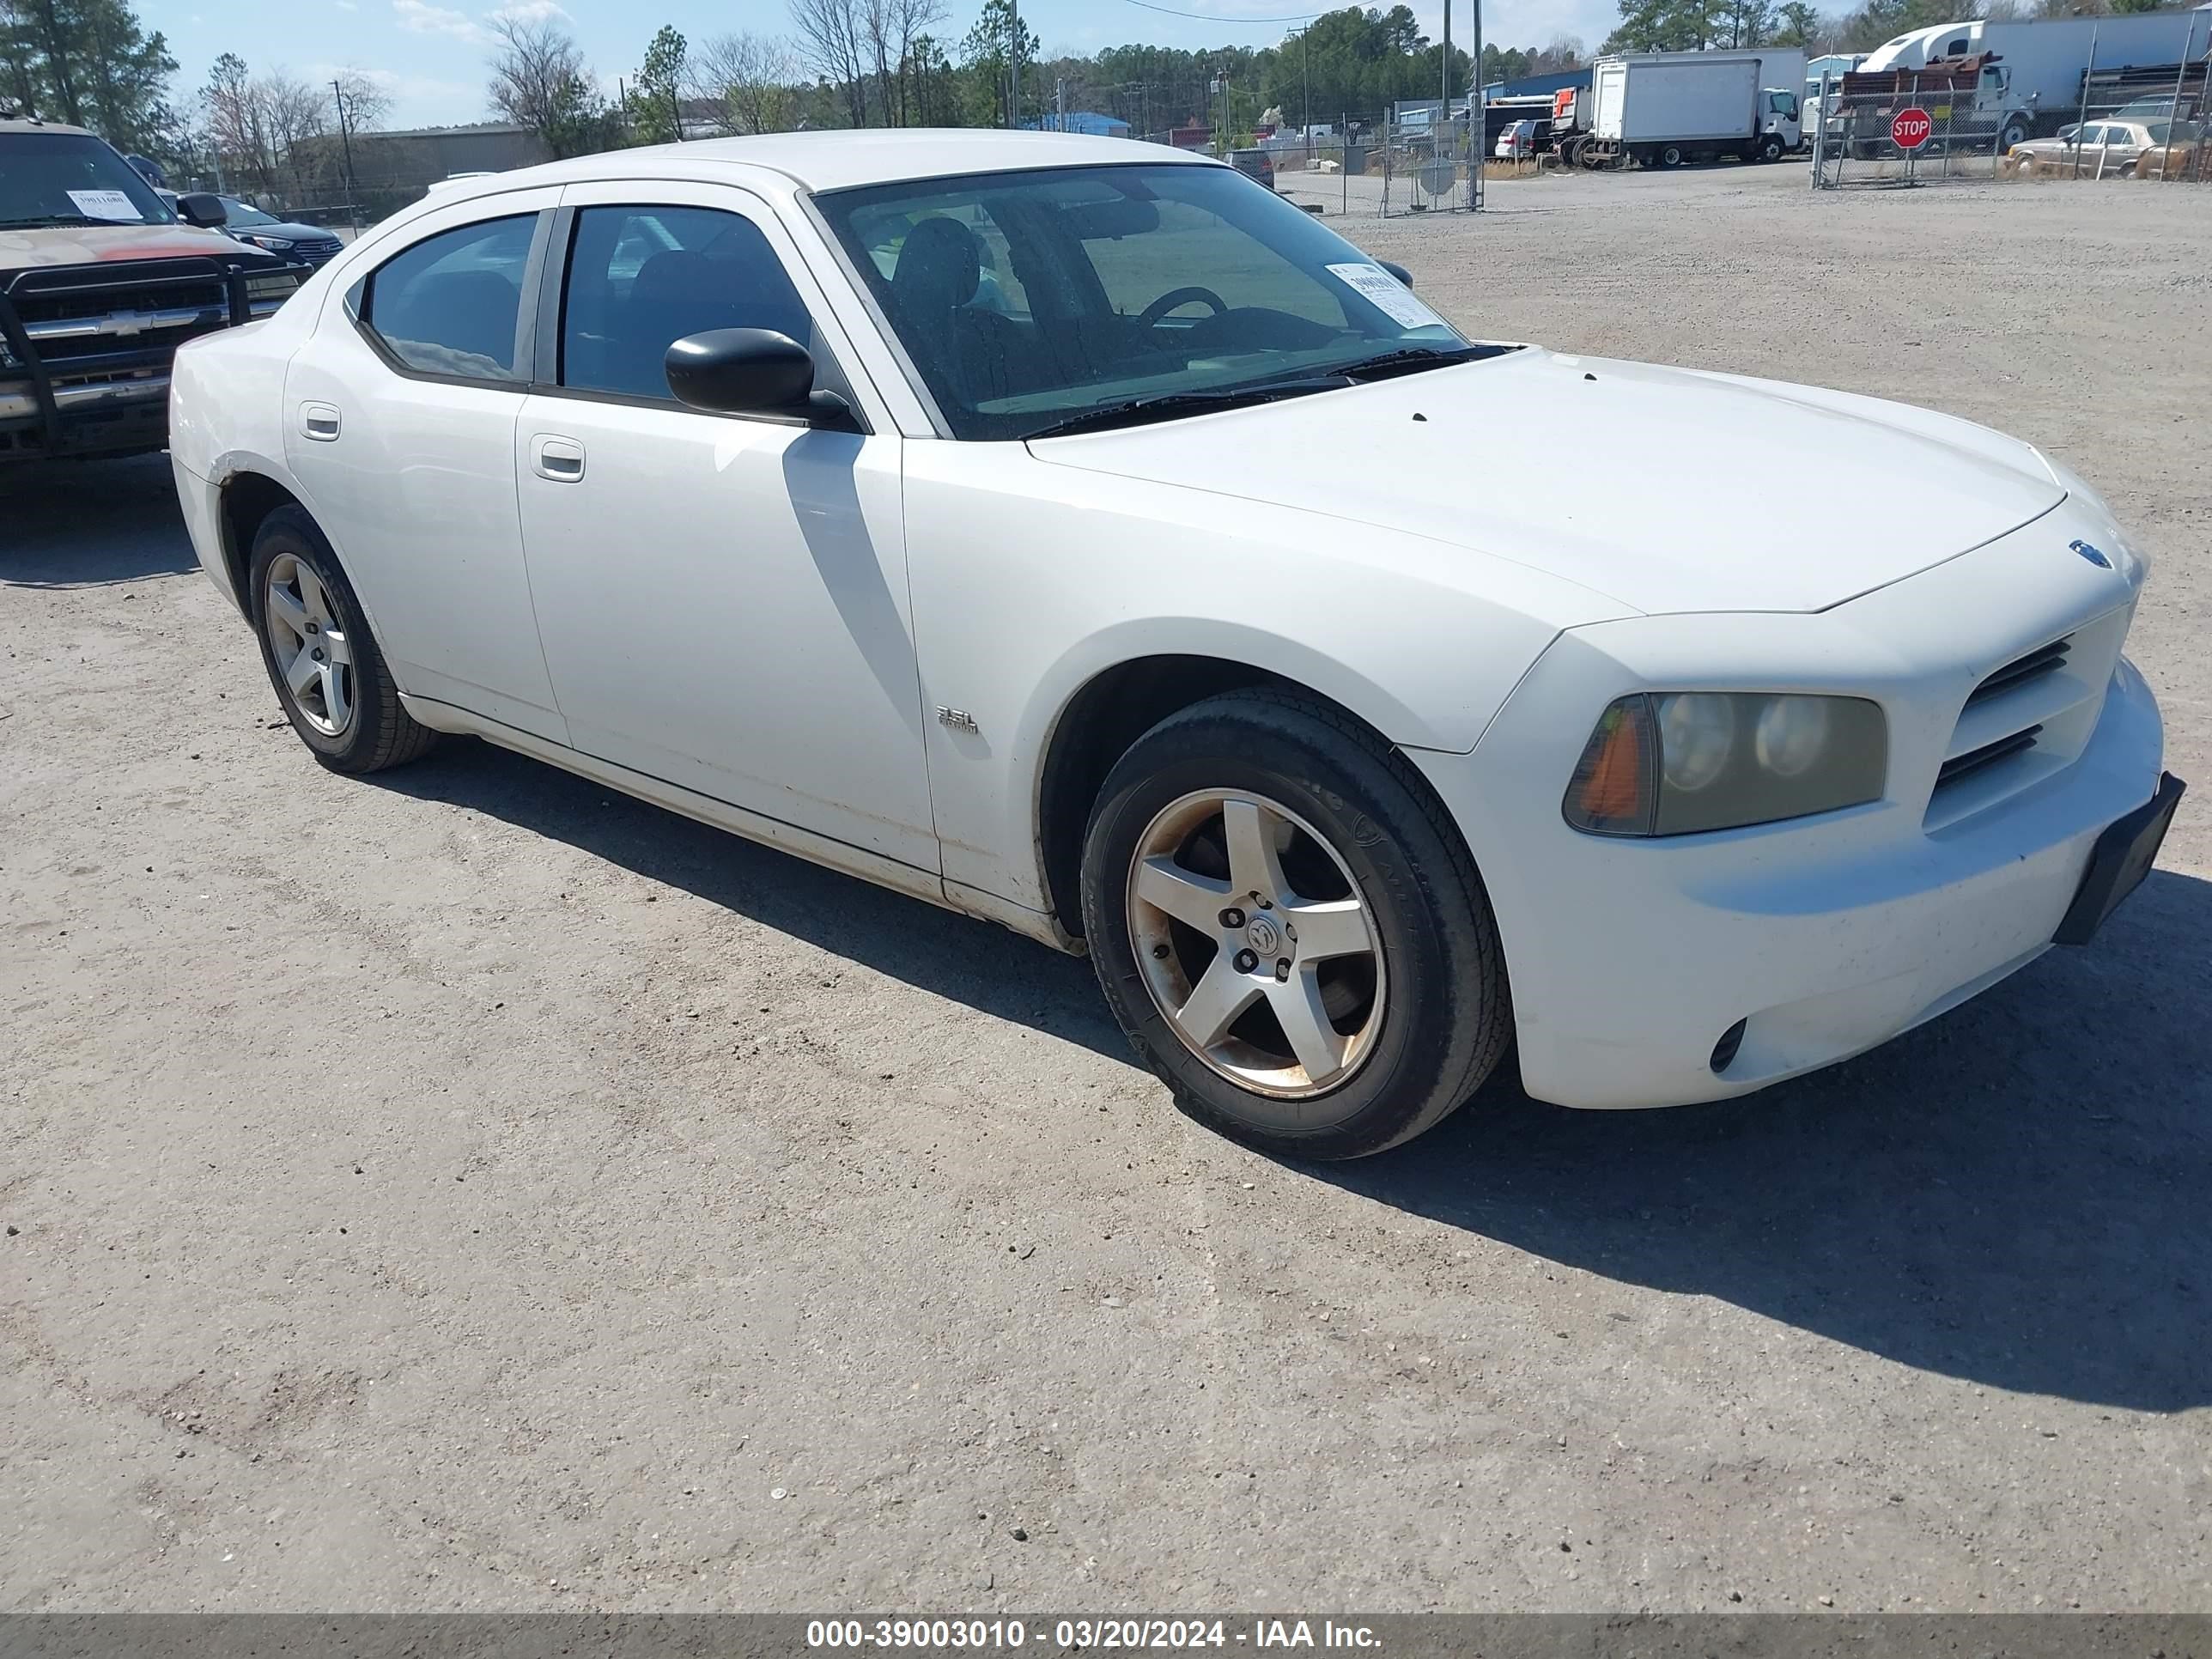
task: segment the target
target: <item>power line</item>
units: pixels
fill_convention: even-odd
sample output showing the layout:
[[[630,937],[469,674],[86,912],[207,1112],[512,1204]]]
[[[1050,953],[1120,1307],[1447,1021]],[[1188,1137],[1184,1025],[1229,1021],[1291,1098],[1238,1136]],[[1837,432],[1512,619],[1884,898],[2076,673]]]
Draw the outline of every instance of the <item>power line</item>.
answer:
[[[1149,0],[1126,0],[1127,3],[1142,9],[1176,16],[1227,25],[1255,24],[1273,24],[1309,21],[1323,14],[1309,14],[1276,17],[1232,17],[1212,14],[1180,10],[1153,3]]]

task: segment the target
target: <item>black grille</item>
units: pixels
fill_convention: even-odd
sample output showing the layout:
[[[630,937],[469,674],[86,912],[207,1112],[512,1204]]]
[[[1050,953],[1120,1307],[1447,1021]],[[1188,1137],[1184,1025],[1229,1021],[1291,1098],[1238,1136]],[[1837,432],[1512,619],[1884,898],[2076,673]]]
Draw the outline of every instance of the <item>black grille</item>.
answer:
[[[210,276],[185,282],[27,292],[17,296],[17,310],[25,324],[103,317],[121,311],[150,312],[189,307],[228,308],[227,288],[221,277]]]
[[[2066,664],[2072,641],[2069,638],[2054,641],[1998,668],[1978,685],[1966,701],[1966,708],[2061,669]]]
[[[2033,747],[2042,727],[2039,723],[1943,762],[1935,786],[1938,790],[1988,766]]]

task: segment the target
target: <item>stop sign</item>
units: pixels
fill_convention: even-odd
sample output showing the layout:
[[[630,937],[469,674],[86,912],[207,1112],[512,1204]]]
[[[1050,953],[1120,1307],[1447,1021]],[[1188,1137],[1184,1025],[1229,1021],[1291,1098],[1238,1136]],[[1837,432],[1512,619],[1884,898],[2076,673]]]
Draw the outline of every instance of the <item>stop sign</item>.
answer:
[[[1926,143],[1932,134],[1932,119],[1925,109],[1913,106],[1901,111],[1893,117],[1891,131],[1893,141],[1899,149],[1908,151],[1916,150]]]

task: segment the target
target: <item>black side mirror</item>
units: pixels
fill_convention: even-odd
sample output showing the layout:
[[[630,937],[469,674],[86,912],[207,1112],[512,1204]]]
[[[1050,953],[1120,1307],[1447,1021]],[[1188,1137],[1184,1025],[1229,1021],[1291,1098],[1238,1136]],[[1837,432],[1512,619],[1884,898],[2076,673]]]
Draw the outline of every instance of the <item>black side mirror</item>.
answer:
[[[1376,264],[1410,290],[1414,285],[1413,275],[1408,268],[1400,264],[1386,260],[1376,260]]]
[[[179,195],[176,202],[176,210],[179,216],[186,224],[203,228],[221,229],[227,222],[227,212],[220,198],[212,193],[194,192]]]
[[[737,328],[707,331],[677,340],[666,350],[664,368],[672,392],[687,406],[711,412],[800,416],[827,423],[849,416],[849,406],[839,394],[814,387],[815,371],[810,351],[785,334],[765,329]]]

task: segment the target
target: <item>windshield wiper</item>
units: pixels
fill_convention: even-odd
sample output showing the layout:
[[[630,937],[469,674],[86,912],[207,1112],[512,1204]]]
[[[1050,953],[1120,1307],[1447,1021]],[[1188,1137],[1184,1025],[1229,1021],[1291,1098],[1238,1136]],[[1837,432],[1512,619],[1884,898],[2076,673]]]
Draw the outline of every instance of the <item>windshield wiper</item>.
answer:
[[[1453,347],[1414,346],[1392,351],[1339,368],[1335,372],[1356,380],[1462,363],[1499,354],[1509,348],[1489,345],[1463,345]]]
[[[1158,394],[1094,407],[1022,435],[1026,441],[1144,423],[1154,420],[1257,404],[1321,391],[1341,389],[1353,383],[1346,373],[1334,371],[1326,374],[1217,390]]]
[[[81,214],[43,214],[16,218],[0,220],[0,228],[36,228],[100,224],[106,222]]]

